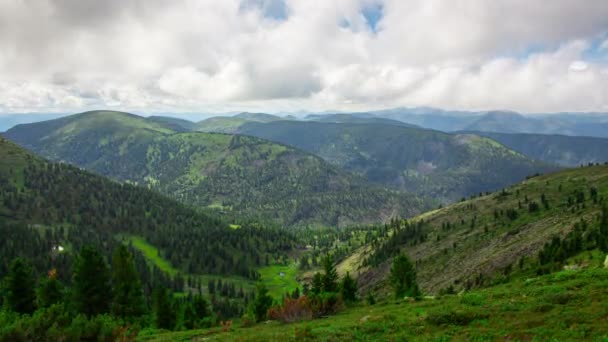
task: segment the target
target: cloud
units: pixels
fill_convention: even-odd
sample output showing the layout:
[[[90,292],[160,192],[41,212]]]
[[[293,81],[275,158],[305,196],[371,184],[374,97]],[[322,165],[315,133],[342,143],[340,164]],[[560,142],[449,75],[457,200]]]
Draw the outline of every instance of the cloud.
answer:
[[[406,105],[418,105],[465,109],[510,109],[524,111],[606,110],[608,103],[608,50],[605,38],[608,31],[608,6],[604,0],[533,2],[521,0],[495,1],[471,0],[459,2],[436,0],[186,0],[177,2],[166,0],[45,0],[41,1],[0,1],[0,111],[76,111],[96,107],[109,107],[142,112],[167,111],[253,110],[272,111],[299,110],[361,110]],[[587,58],[589,49],[594,49],[594,59]]]

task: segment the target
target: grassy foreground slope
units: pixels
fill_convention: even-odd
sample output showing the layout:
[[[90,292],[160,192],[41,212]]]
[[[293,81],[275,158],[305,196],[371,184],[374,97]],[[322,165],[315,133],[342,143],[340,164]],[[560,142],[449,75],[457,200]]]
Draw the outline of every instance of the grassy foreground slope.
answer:
[[[605,341],[608,337],[608,270],[595,264],[588,269],[565,271],[539,277],[517,279],[505,284],[461,294],[413,302],[403,300],[369,305],[361,304],[324,319],[288,324],[282,324],[277,322],[261,323],[252,327],[245,328],[237,326],[226,333],[220,328],[169,333],[140,334],[139,341],[190,341],[195,340],[218,341],[303,341],[308,340],[331,341],[503,341],[569,341],[576,340]]]
[[[450,287],[457,290],[484,285],[513,271],[521,269],[534,273],[538,265],[538,254],[554,236],[562,238],[579,226],[584,242],[597,231],[602,207],[608,199],[608,165],[578,168],[535,177],[501,191],[479,197],[424,214],[411,220],[412,227],[418,227],[419,231],[410,237],[400,234],[403,238],[399,241],[389,239],[390,251],[407,253],[416,263],[419,283],[425,293],[437,293]],[[376,250],[377,258],[374,267],[362,267],[359,282],[364,291],[387,291],[386,277],[390,267],[390,253],[383,255]],[[356,269],[373,253],[368,250],[363,252],[352,268]]]
[[[490,139],[468,134],[450,134],[426,129],[374,123],[340,123],[318,122],[277,121],[268,123],[249,123],[242,126],[238,132],[290,145],[320,156],[327,161],[344,169],[361,175],[368,180],[385,186],[431,196],[435,198],[450,201],[481,192],[490,191],[521,181],[528,175],[553,169],[546,164],[534,161]]]
[[[408,216],[418,212],[427,205],[413,195],[394,192],[371,185],[360,177],[345,172],[317,157],[306,152],[258,138],[214,133],[191,132],[177,133],[169,126],[127,113],[111,112],[89,112],[55,120],[28,125],[20,125],[6,132],[5,136],[45,157],[69,162],[113,179],[145,185],[188,204],[219,209],[231,216],[270,219],[285,225],[321,224],[342,226],[354,222],[378,222],[397,215]]]

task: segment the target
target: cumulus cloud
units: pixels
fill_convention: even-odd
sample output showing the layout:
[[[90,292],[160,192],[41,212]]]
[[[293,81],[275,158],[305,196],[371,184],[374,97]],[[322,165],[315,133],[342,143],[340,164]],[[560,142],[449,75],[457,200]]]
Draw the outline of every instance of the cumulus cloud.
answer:
[[[608,103],[608,6],[605,0],[533,2],[521,0],[469,0],[460,2],[437,0],[187,0],[181,1],[159,0],[8,0],[0,2],[0,111],[75,111],[93,108],[106,107],[143,112],[168,111],[218,111],[245,110],[278,111],[301,110],[360,110],[398,106],[433,106],[460,109],[510,109],[524,111],[606,110]],[[590,49],[596,55],[589,59]]]

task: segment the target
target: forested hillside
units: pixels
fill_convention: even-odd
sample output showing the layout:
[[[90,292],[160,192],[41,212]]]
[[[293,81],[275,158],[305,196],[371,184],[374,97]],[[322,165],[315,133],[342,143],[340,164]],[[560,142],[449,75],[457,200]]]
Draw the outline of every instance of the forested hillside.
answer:
[[[428,202],[412,195],[389,191],[377,186],[371,186],[362,178],[345,172],[315,156],[296,149],[257,138],[222,134],[193,132],[189,133],[176,133],[168,126],[129,114],[113,112],[89,112],[57,120],[18,126],[8,131],[5,136],[43,156],[71,163],[108,177],[147,186],[188,204],[217,209],[229,217],[270,220],[283,225],[297,225],[314,224],[343,226],[352,223],[380,222],[395,216],[409,216],[429,207]]]
[[[458,291],[507,279],[510,273],[523,272],[532,276],[560,269],[569,258],[585,251],[597,249],[608,251],[608,214],[606,198],[608,198],[608,165],[584,167],[530,178],[520,184],[426,213],[410,220],[393,222],[386,227],[385,238],[374,239],[370,248],[361,248],[356,254],[356,261],[349,260],[352,269],[360,269],[359,285],[366,291],[381,291],[387,287],[387,277],[392,257],[404,251],[415,262],[419,281],[424,293],[438,293],[442,291]],[[597,263],[604,262],[601,256]]]
[[[280,121],[269,123],[250,123],[243,126],[239,132],[290,145],[318,155],[333,164],[353,172],[360,174],[370,181],[397,189],[423,194],[445,201],[453,201],[472,194],[494,190],[523,180],[527,175],[556,169],[543,163],[534,161],[491,140],[474,135],[462,134],[453,135],[431,130],[380,124],[345,124],[310,122]]]
[[[39,272],[45,272],[52,267],[58,267],[62,276],[68,274],[66,268],[72,251],[78,250],[85,244],[92,244],[103,250],[108,250],[116,244],[120,235],[140,236],[160,250],[161,256],[186,273],[236,275],[257,279],[256,268],[262,265],[266,256],[279,254],[292,248],[293,238],[288,232],[282,230],[242,227],[236,230],[218,220],[151,191],[131,185],[117,183],[65,164],[51,163],[36,157],[10,142],[0,138],[0,226],[2,232],[0,274],[4,274],[12,257],[23,256],[31,259]],[[61,246],[66,253],[61,253],[56,249]]]

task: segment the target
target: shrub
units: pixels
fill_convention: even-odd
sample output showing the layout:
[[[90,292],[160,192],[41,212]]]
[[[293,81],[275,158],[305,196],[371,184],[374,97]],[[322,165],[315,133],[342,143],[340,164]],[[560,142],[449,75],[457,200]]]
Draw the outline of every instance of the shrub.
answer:
[[[427,316],[426,320],[430,323],[437,326],[446,325],[451,325],[464,326],[470,323],[475,320],[482,319],[487,319],[489,315],[472,312],[454,311],[448,311],[446,312],[439,312],[431,313]]]
[[[292,299],[288,297],[285,297],[283,304],[279,306],[274,307],[270,309],[268,315],[270,319],[280,321],[284,323],[293,322],[304,320],[308,320],[312,319],[313,315],[313,311],[309,301],[306,296],[302,296],[297,299]]]
[[[82,314],[72,318],[63,305],[54,305],[47,309],[39,309],[34,314],[20,316],[4,312],[0,313],[0,341],[62,340],[76,340],[113,341],[123,339],[133,339],[137,334],[139,328],[127,326],[123,322],[108,315],[101,315],[88,318]]]
[[[337,293],[329,292],[324,292],[318,295],[311,296],[309,300],[313,315],[313,317],[319,317],[336,313],[343,305],[342,299]]]
[[[295,327],[294,330],[294,336],[296,340],[301,340],[312,339],[313,337],[311,326],[307,325],[303,327]]]
[[[480,306],[484,305],[485,301],[485,299],[483,296],[479,294],[469,293],[470,294],[466,294],[461,298],[460,302],[467,305],[476,306]]]

